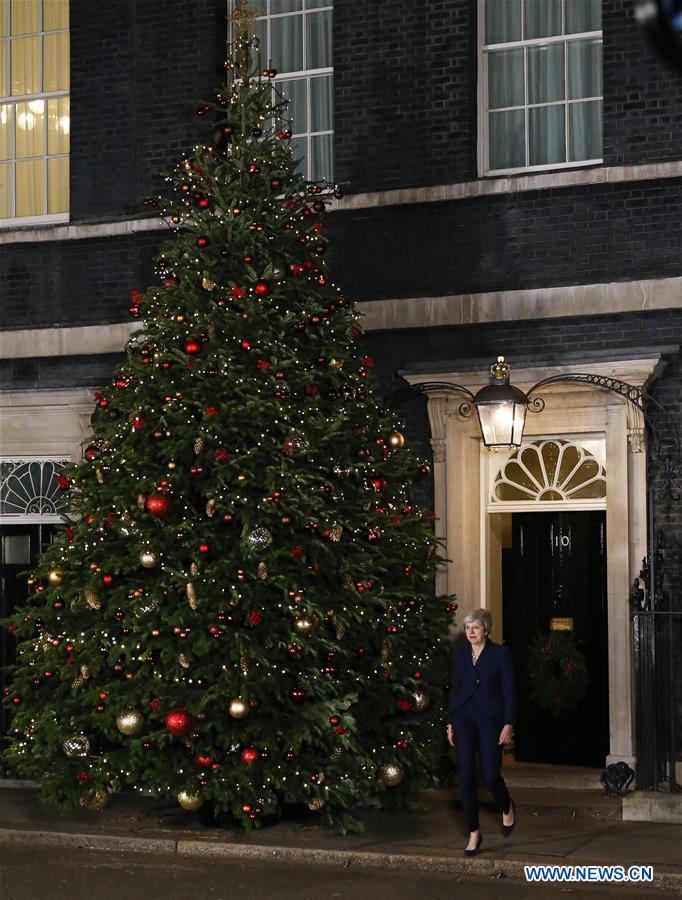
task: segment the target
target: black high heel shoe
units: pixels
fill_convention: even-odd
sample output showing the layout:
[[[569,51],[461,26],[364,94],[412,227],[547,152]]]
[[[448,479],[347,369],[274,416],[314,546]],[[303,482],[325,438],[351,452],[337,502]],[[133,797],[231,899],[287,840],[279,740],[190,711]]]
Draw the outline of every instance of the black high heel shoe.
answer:
[[[473,849],[464,849],[464,857],[473,857],[478,855],[481,846],[483,841],[483,837],[480,833],[479,836],[476,847]]]
[[[515,807],[513,801],[510,800],[510,809],[514,814],[514,822],[510,825],[506,825],[502,824],[502,833],[505,838],[508,838],[512,833],[515,827],[516,823],[516,812]]]

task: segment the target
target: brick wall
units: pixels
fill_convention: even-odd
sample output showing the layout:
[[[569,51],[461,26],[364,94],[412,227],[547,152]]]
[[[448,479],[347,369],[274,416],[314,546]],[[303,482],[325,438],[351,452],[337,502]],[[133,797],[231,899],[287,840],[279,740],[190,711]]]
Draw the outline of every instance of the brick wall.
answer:
[[[616,281],[682,274],[678,240],[682,221],[682,178],[661,181],[591,185],[438,203],[373,208],[332,215],[328,229],[332,240],[331,257],[337,282],[352,300],[427,296]]]
[[[211,137],[206,124],[193,115],[198,105],[222,81],[226,28],[226,0],[109,0],[95,4],[90,0],[71,0],[71,221],[140,215],[143,198],[158,186],[158,172],[177,159],[183,151]]]
[[[375,0],[369,4],[351,0],[334,0],[334,62],[335,178],[349,183],[352,192],[468,180],[475,177],[476,142],[475,137],[476,91],[476,33],[475,0],[431,0],[427,3],[410,0]]]
[[[635,5],[634,0],[603,0],[604,57],[604,161],[606,165],[638,164],[682,159],[682,106],[680,99],[682,88],[682,76],[665,63],[641,32],[634,15]]]

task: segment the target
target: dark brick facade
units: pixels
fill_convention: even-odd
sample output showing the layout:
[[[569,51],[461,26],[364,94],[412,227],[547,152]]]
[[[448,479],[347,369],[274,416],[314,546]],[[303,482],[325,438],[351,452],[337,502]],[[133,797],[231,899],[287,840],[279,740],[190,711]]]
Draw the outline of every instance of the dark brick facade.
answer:
[[[679,235],[682,222],[682,178],[650,182],[635,182],[573,187],[437,203],[372,208],[333,215],[330,225],[337,281],[350,298],[358,300],[506,290],[679,275],[682,271],[679,248]]]
[[[150,283],[153,275],[153,257],[163,232],[153,231],[113,238],[107,237],[80,240],[0,245],[0,329],[51,327],[129,321],[128,296],[130,290]]]
[[[349,184],[349,191],[355,192],[460,181],[476,178],[476,66],[476,0],[432,0],[428,3],[411,0],[379,0],[365,5],[354,0],[334,0],[334,59],[335,177]]]
[[[206,137],[207,127],[193,115],[200,101],[208,96],[222,79],[226,28],[226,0],[111,0],[93,5],[92,0],[71,0],[71,218],[73,222],[141,215],[142,199],[157,185],[158,173],[178,159],[183,152]]]

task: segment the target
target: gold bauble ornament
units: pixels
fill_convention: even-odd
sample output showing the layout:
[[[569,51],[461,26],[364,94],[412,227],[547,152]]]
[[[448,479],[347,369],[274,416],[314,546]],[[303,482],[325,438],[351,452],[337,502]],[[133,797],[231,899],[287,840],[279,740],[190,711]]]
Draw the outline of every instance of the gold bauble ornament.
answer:
[[[316,631],[319,625],[319,620],[317,616],[311,615],[305,615],[298,618],[294,621],[294,630],[300,635],[304,637],[312,636]]]
[[[430,696],[424,691],[418,690],[414,692],[412,700],[412,708],[418,712],[422,711],[428,708],[430,704]]]
[[[396,430],[391,432],[388,436],[387,441],[388,445],[393,448],[399,448],[403,447],[405,443],[405,439],[404,435],[400,432]]]
[[[109,797],[105,789],[99,788],[92,788],[89,792],[79,799],[79,804],[87,810],[94,811],[101,809],[107,805],[109,801]]]
[[[312,798],[308,803],[308,808],[312,811],[318,811],[325,807],[325,803],[324,799],[319,798]]]
[[[330,540],[334,542],[340,541],[343,534],[343,527],[339,523],[335,522],[328,528],[329,536]]]
[[[54,566],[48,571],[47,578],[48,583],[52,586],[58,586],[62,584],[63,576],[63,570],[58,566]]]
[[[245,718],[250,713],[250,705],[240,698],[236,698],[230,701],[228,708],[229,713],[232,718],[239,719]]]
[[[90,748],[90,744],[88,738],[83,735],[73,735],[64,740],[62,747],[63,751],[68,758],[82,758],[88,755]]]
[[[167,469],[171,471],[175,470],[177,466],[177,464],[175,460],[170,460],[167,464]]]
[[[181,790],[177,795],[177,801],[182,808],[187,811],[196,811],[205,803],[199,794],[193,794],[185,790]]]
[[[139,710],[129,708],[122,711],[116,718],[116,724],[119,731],[126,736],[131,736],[136,734],[142,729],[144,722],[143,716]]]
[[[159,560],[158,555],[153,551],[148,549],[140,552],[139,561],[141,566],[147,569],[155,568]]]
[[[396,786],[401,783],[404,777],[404,770],[398,765],[394,763],[386,763],[379,768],[380,776],[385,786],[390,787]]]

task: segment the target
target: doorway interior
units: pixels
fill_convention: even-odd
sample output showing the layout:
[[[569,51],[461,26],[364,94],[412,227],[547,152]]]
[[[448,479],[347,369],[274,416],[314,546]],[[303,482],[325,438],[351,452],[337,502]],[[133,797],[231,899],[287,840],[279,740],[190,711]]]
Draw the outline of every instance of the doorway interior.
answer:
[[[609,752],[606,514],[602,509],[559,512],[521,512],[492,514],[491,525],[500,538],[502,563],[502,598],[503,640],[511,649],[515,662],[519,700],[514,755],[516,761],[602,768]],[[538,705],[530,696],[527,663],[529,646],[538,632],[549,633],[553,619],[555,624],[570,625],[584,652],[589,673],[589,686],[573,712],[557,714]]]
[[[38,560],[41,554],[53,540],[56,529],[55,524],[13,524],[0,526],[0,619],[3,619],[25,604],[28,594],[28,587],[26,581],[26,573]],[[0,685],[3,689],[9,685],[9,675],[5,668],[15,662],[15,639],[4,627],[0,632]],[[3,705],[0,709],[0,739],[4,738],[9,726],[9,710]]]

